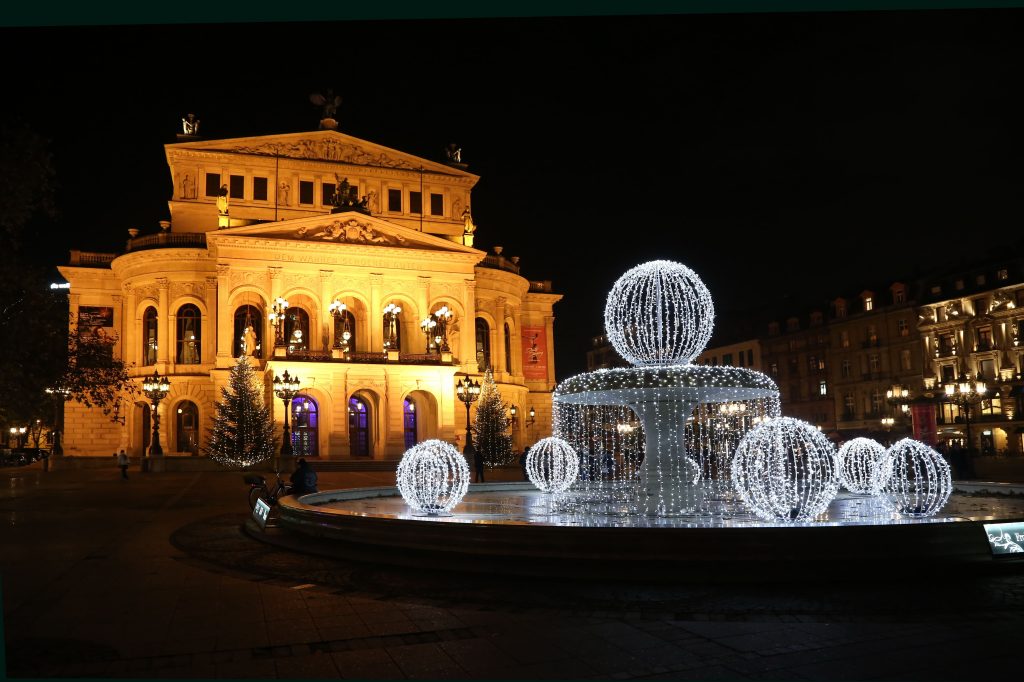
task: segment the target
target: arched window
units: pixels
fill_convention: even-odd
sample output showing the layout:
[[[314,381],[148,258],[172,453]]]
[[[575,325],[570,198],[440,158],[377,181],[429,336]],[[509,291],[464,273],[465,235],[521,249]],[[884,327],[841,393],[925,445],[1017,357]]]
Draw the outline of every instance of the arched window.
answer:
[[[289,350],[308,350],[309,346],[309,315],[305,310],[299,307],[291,307],[287,309],[285,324],[285,342]]]
[[[193,402],[185,400],[178,404],[176,411],[176,428],[177,452],[187,452],[198,455],[199,440],[198,439],[199,431],[198,408]]]
[[[401,335],[401,313],[395,314],[385,314],[383,317],[383,336],[385,349],[390,350],[399,350],[402,348]]]
[[[291,434],[293,451],[295,456],[318,456],[318,407],[316,402],[307,396],[299,396],[292,398],[292,429]]]
[[[416,404],[411,398],[407,398],[404,402],[403,418],[404,430],[404,441],[406,449],[413,447],[417,442],[417,415]]]
[[[142,335],[143,345],[142,351],[143,365],[154,365],[157,360],[158,336],[158,329],[157,310],[153,307],[148,307],[145,311],[143,317],[143,331]]]
[[[244,354],[258,358],[262,358],[263,320],[262,315],[259,309],[252,305],[245,305],[237,308],[234,317],[232,356],[239,357]],[[243,348],[246,338],[250,339],[254,348]],[[251,328],[251,332],[247,333],[247,328]]]
[[[490,365],[490,345],[489,326],[485,319],[477,317],[475,324],[476,346],[476,358],[479,370],[483,373]]]
[[[176,362],[180,364],[199,364],[201,347],[201,314],[198,308],[192,304],[187,304],[180,307],[177,314],[177,351]]]
[[[509,325],[505,322],[504,327],[504,343],[505,365],[505,371],[511,373],[512,371],[512,360],[511,341],[511,337]]]
[[[370,412],[368,404],[358,397],[353,396],[349,402],[349,424],[350,452],[351,456],[370,457],[370,434],[369,430],[370,418]]]
[[[345,348],[349,351],[355,352],[356,348],[356,324],[354,314],[349,310],[345,310],[341,315],[334,317],[334,336],[337,347]]]

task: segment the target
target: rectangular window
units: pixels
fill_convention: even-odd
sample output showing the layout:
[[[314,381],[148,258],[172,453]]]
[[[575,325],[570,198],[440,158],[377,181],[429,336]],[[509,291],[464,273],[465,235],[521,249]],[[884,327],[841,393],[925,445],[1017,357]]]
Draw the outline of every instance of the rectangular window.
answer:
[[[748,348],[747,353],[747,366],[749,367],[753,367],[754,363],[753,362],[753,350]]]
[[[773,362],[774,363],[770,363],[770,373],[772,377],[778,377],[779,372],[777,363]]]
[[[299,192],[299,203],[302,204],[312,205],[314,202],[314,183],[311,181],[300,181]]]
[[[869,365],[871,373],[876,373],[880,372],[880,354],[871,354],[869,358]]]
[[[230,175],[229,196],[233,199],[244,199],[244,188],[245,180],[244,176],[238,175]]]
[[[410,191],[409,196],[409,212],[413,214],[422,214],[422,194],[417,191]]]
[[[732,366],[732,353],[727,353],[723,355],[722,362],[723,366]]]
[[[877,415],[881,414],[882,410],[882,401],[883,397],[881,393],[876,389],[871,396],[871,409],[874,414]]]
[[[867,339],[870,345],[877,345],[878,340],[877,329],[875,325],[869,325],[867,329]]]
[[[253,200],[260,201],[266,201],[268,197],[268,179],[264,177],[253,177]]]
[[[978,329],[978,337],[977,350],[982,351],[991,350],[992,346],[992,330],[988,327]]]
[[[976,278],[976,284],[980,286],[985,285],[986,281],[986,278],[984,274],[979,274]]]
[[[854,415],[856,407],[856,401],[854,393],[847,393],[844,397],[844,404],[845,410],[848,416],[851,417]]]
[[[912,370],[912,360],[911,351],[907,349],[900,350],[900,355],[901,367],[902,371],[908,371]]]
[[[844,348],[848,348],[850,344],[849,335],[847,331],[840,331],[840,345]]]
[[[738,364],[741,367],[745,367],[745,354],[741,351],[737,354]]]
[[[215,197],[219,195],[221,182],[221,175],[218,173],[206,173],[205,178],[206,178],[205,187],[205,195],[209,197]]]
[[[430,213],[434,216],[444,216],[444,205],[443,194],[431,193],[430,196]]]
[[[864,302],[864,307],[865,311],[871,311],[873,308],[873,297],[865,297]]]
[[[849,360],[843,359],[841,366],[841,374],[842,378],[850,378],[851,368]]]
[[[1006,269],[1001,269],[997,271],[997,278],[1000,280],[1007,280],[1008,278],[1008,270]]]
[[[941,286],[937,285],[933,285],[930,290],[931,294],[936,295],[941,293]]]
[[[991,380],[995,378],[995,361],[991,359],[984,359],[979,362],[979,371],[983,378],[987,380]]]
[[[898,331],[899,335],[904,337],[909,335],[909,328],[906,319],[899,319],[897,323]]]
[[[942,380],[943,384],[949,383],[955,381],[955,367],[952,365],[945,365],[941,367],[941,372]]]
[[[321,193],[323,206],[333,206],[334,198],[334,194],[336,190],[336,187],[334,183],[323,182],[321,185],[322,191]]]
[[[905,293],[903,289],[896,289],[894,292],[894,304],[901,304],[905,302]]]
[[[819,382],[819,395],[823,396],[827,396],[827,383],[824,379]]]
[[[402,212],[402,192],[398,189],[388,189],[388,211],[393,212]]]

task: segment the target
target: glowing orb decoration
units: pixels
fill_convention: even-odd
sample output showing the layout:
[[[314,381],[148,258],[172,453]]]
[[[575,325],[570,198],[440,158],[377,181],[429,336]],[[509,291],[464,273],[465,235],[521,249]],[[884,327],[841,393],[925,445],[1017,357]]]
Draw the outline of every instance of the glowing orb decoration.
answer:
[[[527,455],[526,468],[529,479],[537,488],[545,492],[565,492],[576,480],[579,473],[579,459],[577,453],[568,442],[556,437],[546,437],[531,447]]]
[[[745,434],[738,446],[731,465],[734,489],[751,511],[764,520],[805,521],[813,519],[825,511],[837,494],[839,473],[837,469],[834,446],[816,427],[800,420],[786,417],[766,419]]]
[[[882,468],[887,479],[880,495],[896,512],[911,517],[925,517],[938,513],[947,502],[952,491],[951,469],[939,452],[916,440],[906,438],[899,441],[888,450],[884,458]]]
[[[405,452],[397,468],[397,485],[400,493],[410,507],[419,512],[433,515],[450,512],[461,500],[467,492],[470,476],[468,465],[463,455],[452,444],[439,440],[433,439],[419,443]]]
[[[714,308],[710,293],[698,275],[686,266],[672,261],[658,260],[636,266],[620,277],[608,294],[604,316],[607,337],[619,354],[633,365],[660,365],[687,364],[701,353],[711,337],[714,319]]]
[[[885,447],[873,440],[866,438],[854,438],[843,445],[837,453],[840,464],[840,481],[843,487],[852,493],[878,495],[886,482],[885,477],[884,457],[886,453]]]

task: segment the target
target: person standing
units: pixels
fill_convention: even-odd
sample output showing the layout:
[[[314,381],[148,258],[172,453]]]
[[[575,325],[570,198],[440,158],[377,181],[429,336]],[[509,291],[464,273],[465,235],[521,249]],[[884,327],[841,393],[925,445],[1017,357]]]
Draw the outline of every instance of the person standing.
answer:
[[[524,481],[529,481],[528,470],[527,464],[530,447],[526,446],[523,451],[520,458],[520,463],[522,475]]]
[[[117,463],[121,470],[123,480],[128,480],[127,472],[129,464],[129,459],[124,449],[121,449],[117,457]]]
[[[476,448],[475,448],[471,442],[467,447],[467,451],[472,455],[476,477],[476,482],[480,483],[484,482],[484,461],[482,452]]]

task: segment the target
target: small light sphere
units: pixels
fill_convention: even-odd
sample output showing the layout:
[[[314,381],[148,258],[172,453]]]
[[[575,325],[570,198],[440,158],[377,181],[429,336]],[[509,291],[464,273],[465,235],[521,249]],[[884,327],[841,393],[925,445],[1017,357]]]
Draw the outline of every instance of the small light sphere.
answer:
[[[444,441],[433,439],[419,443],[405,452],[397,468],[397,486],[406,503],[416,511],[432,515],[447,513],[461,501],[468,489],[470,474],[466,459],[454,446]]]
[[[714,308],[710,292],[696,273],[685,265],[672,261],[658,260],[639,265],[626,272],[616,281],[607,297],[604,318],[607,337],[619,354],[633,365],[664,365],[687,364],[703,351],[711,337],[714,319]]]
[[[903,515],[913,517],[927,517],[935,514],[945,506],[952,491],[952,483],[950,467],[941,454],[932,448],[916,440],[906,438],[897,442],[886,452],[883,462],[884,473],[888,478],[880,495],[894,510]]]
[[[837,455],[840,465],[840,482],[848,491],[859,494],[878,495],[886,482],[885,475],[884,459],[886,448],[874,440],[860,437],[846,442],[839,450]]]
[[[579,456],[569,443],[559,437],[548,437],[538,441],[528,451],[526,464],[527,474],[531,482],[541,491],[558,493],[566,491],[577,479],[579,472]]]
[[[738,446],[732,462],[731,472],[734,489],[743,501],[754,514],[765,520],[800,521],[812,520],[825,511],[838,492],[839,478],[834,446],[815,426],[803,421],[787,417],[775,417],[763,421],[745,434]]]

